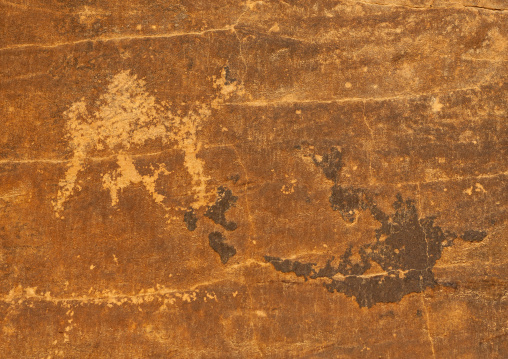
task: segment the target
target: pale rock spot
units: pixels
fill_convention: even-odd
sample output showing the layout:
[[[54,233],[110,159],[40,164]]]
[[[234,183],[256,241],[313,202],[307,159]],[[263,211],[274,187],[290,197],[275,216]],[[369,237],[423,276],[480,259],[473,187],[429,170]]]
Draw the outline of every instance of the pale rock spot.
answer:
[[[276,22],[268,31],[269,33],[278,32],[280,31],[279,25]]]
[[[265,318],[267,317],[267,313],[265,311],[261,310],[256,310],[256,312],[255,312],[258,317],[262,317]]]
[[[434,98],[432,102],[432,111],[435,112],[440,112],[444,105],[439,102],[439,98]]]
[[[476,183],[475,186],[475,191],[477,192],[481,192],[485,193],[487,192],[484,188],[480,183]]]
[[[82,25],[84,25],[88,27],[86,28],[90,28],[94,25],[93,24],[100,20],[102,20],[106,17],[110,15],[110,13],[94,8],[88,6],[84,6],[77,14],[78,18],[78,22]]]

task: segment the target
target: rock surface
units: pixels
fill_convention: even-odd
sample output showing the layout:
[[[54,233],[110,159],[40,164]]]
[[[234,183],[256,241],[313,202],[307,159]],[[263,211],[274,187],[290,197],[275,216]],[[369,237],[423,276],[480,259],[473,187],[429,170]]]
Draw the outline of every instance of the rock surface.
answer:
[[[5,358],[508,358],[508,281],[508,4],[507,0],[245,1],[118,1],[0,0],[0,348]]]

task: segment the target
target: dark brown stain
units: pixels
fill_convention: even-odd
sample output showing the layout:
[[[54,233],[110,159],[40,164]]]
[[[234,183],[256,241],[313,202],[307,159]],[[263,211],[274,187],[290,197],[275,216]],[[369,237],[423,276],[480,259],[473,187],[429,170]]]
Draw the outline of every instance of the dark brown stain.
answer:
[[[219,254],[222,264],[226,264],[230,258],[236,254],[236,249],[232,246],[224,242],[226,238],[219,232],[213,232],[209,234],[209,242],[210,246],[213,250]]]
[[[322,161],[315,164],[323,169],[326,177],[334,181],[330,201],[332,209],[339,211],[346,222],[354,222],[357,210],[368,210],[375,220],[380,223],[380,227],[375,230],[373,242],[361,246],[358,250],[359,261],[352,261],[353,252],[351,246],[341,255],[338,265],[333,265],[334,257],[328,261],[324,267],[316,269],[314,263],[304,263],[265,255],[265,260],[273,265],[276,270],[285,273],[291,272],[306,279],[325,278],[329,280],[323,284],[331,292],[338,292],[354,297],[361,307],[370,307],[381,302],[397,302],[409,293],[421,292],[427,288],[437,285],[432,269],[441,256],[443,248],[451,245],[458,236],[452,232],[444,231],[434,224],[435,217],[420,218],[413,199],[404,199],[399,193],[393,205],[394,213],[387,214],[377,207],[372,195],[367,190],[351,187],[341,187],[338,183],[338,178],[342,164],[341,155],[336,149],[332,149],[331,153],[322,157]],[[487,233],[468,230],[461,238],[467,241],[482,241]],[[384,273],[371,275],[366,274],[374,261],[383,269]]]
[[[184,217],[184,221],[186,224],[188,230],[190,231],[194,231],[197,227],[197,222],[198,220],[193,208],[190,208],[185,212]]]
[[[237,223],[232,221],[228,221],[225,216],[226,212],[233,206],[238,199],[238,197],[233,195],[231,190],[220,185],[217,190],[217,200],[213,205],[208,206],[204,216],[210,219],[215,223],[220,225],[228,231],[233,231],[237,229]],[[226,264],[230,258],[236,254],[236,249],[232,246],[224,242],[225,238],[221,233],[216,231],[209,234],[209,243],[211,248],[220,255],[222,264]],[[193,208],[190,208],[185,212],[183,220],[186,224],[188,231],[194,231],[197,227],[198,218]]]
[[[218,197],[215,203],[207,208],[207,210],[204,215],[212,220],[217,224],[221,225],[224,228],[229,231],[234,231],[237,227],[237,223],[232,221],[228,221],[225,216],[226,212],[233,206],[238,199],[238,197],[234,196],[231,190],[221,186],[217,190],[217,195]]]
[[[460,237],[464,240],[470,242],[479,242],[483,240],[487,235],[487,233],[483,231],[467,230],[469,231],[464,232],[464,234]]]

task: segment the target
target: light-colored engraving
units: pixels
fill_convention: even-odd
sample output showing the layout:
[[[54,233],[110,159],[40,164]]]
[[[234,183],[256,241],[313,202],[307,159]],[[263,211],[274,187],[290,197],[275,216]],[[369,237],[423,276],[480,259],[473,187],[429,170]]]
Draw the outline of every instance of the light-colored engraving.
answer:
[[[197,157],[202,145],[198,140],[198,132],[203,124],[211,115],[211,111],[234,94],[243,95],[245,90],[235,82],[227,83],[225,70],[219,79],[214,78],[214,86],[218,91],[218,95],[210,100],[209,104],[196,102],[187,113],[173,110],[170,103],[157,101],[146,89],[146,82],[127,70],[115,75],[105,92],[94,105],[94,112],[89,110],[90,106],[84,98],[72,104],[64,114],[67,120],[66,127],[68,134],[69,146],[72,150],[73,154],[64,178],[60,180],[58,194],[52,204],[57,217],[61,217],[65,204],[73,194],[81,189],[77,181],[80,174],[86,167],[90,151],[106,151],[116,158],[117,169],[102,174],[102,187],[110,192],[112,206],[117,206],[120,192],[131,184],[142,184],[149,193],[155,202],[163,206],[165,195],[156,191],[156,182],[163,176],[170,175],[172,171],[168,170],[165,165],[156,163],[151,166],[152,174],[142,176],[136,167],[134,157],[129,150],[143,145],[148,141],[160,141],[164,147],[180,149],[184,154],[184,165],[192,179],[193,196],[192,207],[197,208],[207,205],[214,196],[214,191],[207,191],[207,184],[210,179],[205,173],[203,160]]]

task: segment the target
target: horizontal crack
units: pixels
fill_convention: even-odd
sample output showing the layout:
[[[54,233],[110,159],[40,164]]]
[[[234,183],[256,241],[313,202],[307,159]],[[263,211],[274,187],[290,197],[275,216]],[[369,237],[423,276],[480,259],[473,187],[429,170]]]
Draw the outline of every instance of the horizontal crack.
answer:
[[[221,103],[220,106],[248,106],[257,107],[282,105],[303,104],[330,104],[337,103],[360,102],[377,102],[397,100],[403,100],[449,93],[472,90],[481,91],[480,85],[472,87],[459,88],[447,90],[440,90],[428,93],[412,94],[401,94],[393,96],[377,97],[356,97],[334,98],[326,100],[313,99],[307,100],[286,100],[266,101],[258,100],[254,101]]]
[[[453,8],[458,9],[462,8],[467,9],[472,9],[488,11],[492,11],[499,12],[508,11],[508,8],[498,8],[485,6],[473,5],[465,5],[457,3],[452,3],[451,6],[444,6],[440,5],[436,6],[430,5],[418,6],[414,6],[402,4],[396,4],[392,3],[388,4],[375,2],[361,1],[356,1],[354,2],[372,6],[394,7],[398,7],[411,9],[422,10],[429,10],[448,9]]]
[[[73,41],[49,44],[20,44],[8,46],[0,49],[0,52],[11,50],[22,50],[30,48],[54,48],[92,42],[92,43],[99,42],[104,42],[145,39],[159,39],[172,38],[186,36],[202,36],[208,33],[219,32],[231,32],[235,30],[230,26],[223,28],[205,30],[200,32],[173,33],[167,34],[145,35],[117,36],[119,37],[102,37],[90,39],[85,39]]]

